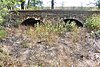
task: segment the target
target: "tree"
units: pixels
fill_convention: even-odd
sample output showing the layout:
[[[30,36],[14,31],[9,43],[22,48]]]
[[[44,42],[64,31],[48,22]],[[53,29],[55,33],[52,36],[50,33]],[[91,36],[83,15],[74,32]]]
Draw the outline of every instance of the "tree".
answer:
[[[0,0],[0,10],[3,8],[7,8],[9,10],[13,9],[11,10],[13,10],[18,6],[20,5],[20,8],[23,9],[25,8],[25,1],[27,0]],[[27,8],[32,7],[42,6],[43,2],[40,0],[28,0],[28,4]]]
[[[32,0],[33,2],[33,6],[36,7],[36,4],[37,0]]]
[[[54,9],[54,0],[51,0],[51,9]]]
[[[21,4],[21,9],[24,9],[25,4],[25,0],[20,0]]]
[[[35,7],[40,6],[41,7],[43,3],[41,0],[28,0],[28,3],[27,8],[31,7]]]
[[[14,9],[15,5],[16,5],[16,1],[14,0],[0,0],[0,6],[1,4],[3,8],[5,8],[10,9],[8,10]]]
[[[38,6],[39,4],[39,6],[44,3],[40,0],[32,0],[32,3],[34,7]]]
[[[28,0],[28,4],[27,8],[29,8],[30,4],[30,0]]]
[[[100,0],[97,0],[96,5],[100,10]]]

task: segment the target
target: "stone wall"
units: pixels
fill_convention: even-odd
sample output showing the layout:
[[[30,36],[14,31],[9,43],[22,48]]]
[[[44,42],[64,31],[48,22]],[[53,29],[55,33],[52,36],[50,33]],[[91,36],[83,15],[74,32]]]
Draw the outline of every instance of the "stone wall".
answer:
[[[93,14],[100,14],[100,11],[86,11],[72,10],[20,10],[16,11],[10,11],[11,19],[12,21],[12,19],[16,21],[17,20],[21,21],[20,22],[20,23],[29,18],[34,18],[42,21],[45,22],[49,20],[51,21],[52,19],[54,22],[54,19],[57,23],[57,21],[69,18],[73,18],[78,20],[82,22],[83,24],[85,22],[86,18],[87,18]]]

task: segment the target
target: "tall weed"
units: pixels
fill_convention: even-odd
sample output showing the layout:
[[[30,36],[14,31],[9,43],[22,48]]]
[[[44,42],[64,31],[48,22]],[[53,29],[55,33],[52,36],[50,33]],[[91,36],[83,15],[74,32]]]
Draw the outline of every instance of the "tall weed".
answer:
[[[43,40],[49,43],[53,43],[57,41],[58,38],[59,40],[59,36],[63,35],[66,31],[70,31],[71,29],[71,25],[67,24],[66,25],[63,23],[59,23],[55,24],[49,22],[47,23],[43,24],[45,25],[41,25],[37,24],[35,28],[29,27],[31,28],[27,30],[27,34],[31,36],[33,39],[42,40]]]

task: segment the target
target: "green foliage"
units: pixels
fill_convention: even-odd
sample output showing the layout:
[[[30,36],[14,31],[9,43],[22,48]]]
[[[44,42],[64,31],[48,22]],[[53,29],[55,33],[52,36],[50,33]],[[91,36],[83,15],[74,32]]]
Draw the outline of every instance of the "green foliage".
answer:
[[[28,4],[27,8],[30,9],[40,9],[38,8],[42,7],[43,2],[40,0],[30,0],[32,1],[28,0]]]
[[[33,0],[30,2],[34,5],[32,6],[41,5],[42,3],[42,1],[40,0]]]
[[[96,5],[100,10],[100,0],[97,0]]]
[[[90,31],[95,31],[100,30],[100,15],[93,15],[87,19],[85,24],[86,28]]]
[[[17,6],[20,1],[18,0],[3,0],[1,1],[0,2],[0,6],[3,6],[0,8],[5,8],[10,9],[10,10],[15,8],[16,4]]]
[[[7,8],[9,10],[13,10],[17,9],[16,6],[17,5],[21,5],[21,9],[23,7],[24,8],[25,7],[24,3],[25,5],[25,0],[0,0],[0,7],[1,5],[0,10],[4,9],[2,8]],[[28,4],[27,9],[31,8],[35,7],[34,8],[38,7],[42,7],[43,2],[40,0],[28,0]]]
[[[25,2],[25,0],[20,0],[21,2]]]
[[[4,19],[4,17],[3,19],[1,15],[0,18],[0,25],[3,23]]]
[[[7,33],[5,30],[1,29],[0,30],[0,39],[2,39],[6,37]]]
[[[12,8],[13,8],[14,4],[15,6],[14,0],[3,0],[1,1],[0,2],[0,7],[1,5],[0,10],[0,25],[2,25],[4,23],[5,19],[5,18],[8,14],[8,10]],[[7,19],[6,18],[6,20],[7,20]]]
[[[4,23],[5,19],[5,18],[8,14],[8,12],[7,8],[2,8],[4,9],[0,10],[0,25],[2,25]],[[6,18],[6,20],[7,20],[7,19]]]

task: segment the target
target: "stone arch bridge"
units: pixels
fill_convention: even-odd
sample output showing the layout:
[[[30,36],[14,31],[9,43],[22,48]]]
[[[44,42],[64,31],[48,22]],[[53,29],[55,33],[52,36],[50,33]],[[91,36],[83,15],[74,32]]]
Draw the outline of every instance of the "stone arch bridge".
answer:
[[[33,21],[36,21],[34,22],[39,21],[46,22],[51,21],[56,22],[63,21],[67,22],[68,20],[72,20],[73,22],[73,20],[80,24],[80,23],[83,24],[84,24],[84,23],[88,17],[94,14],[100,14],[100,11],[87,11],[73,10],[19,10],[17,11],[10,11],[10,19],[15,21],[16,23],[16,20],[19,20],[20,23],[24,23],[24,21],[25,21],[29,22],[31,18],[32,19],[33,17]]]

